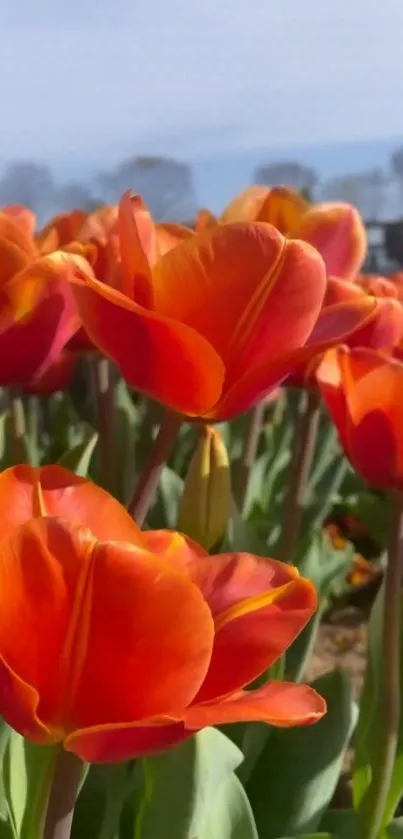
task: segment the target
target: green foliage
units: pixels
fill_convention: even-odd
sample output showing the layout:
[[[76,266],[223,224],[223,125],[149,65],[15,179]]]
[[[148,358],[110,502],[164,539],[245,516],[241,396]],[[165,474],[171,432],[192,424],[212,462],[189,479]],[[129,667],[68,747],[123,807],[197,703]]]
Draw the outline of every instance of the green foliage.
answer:
[[[270,839],[318,830],[324,812],[330,803],[340,775],[344,753],[351,736],[356,720],[356,708],[352,698],[348,681],[342,673],[336,671],[315,681],[312,686],[327,700],[328,711],[324,718],[312,727],[287,729],[272,729],[262,752],[246,785],[246,790],[251,803],[260,836]]]

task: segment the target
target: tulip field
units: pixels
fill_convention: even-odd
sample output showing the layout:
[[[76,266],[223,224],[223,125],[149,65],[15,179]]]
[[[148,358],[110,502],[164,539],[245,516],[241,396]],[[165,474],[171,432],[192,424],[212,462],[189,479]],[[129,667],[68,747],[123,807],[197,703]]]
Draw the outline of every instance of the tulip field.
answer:
[[[141,196],[127,190],[118,204],[86,212],[79,208],[53,218],[41,230],[31,209],[16,204],[0,208],[0,839],[403,839],[403,660],[402,605],[403,537],[403,270],[387,277],[363,274],[367,245],[366,229],[356,208],[346,203],[310,204],[292,188],[247,188],[217,217],[202,208],[192,226],[154,220]],[[358,605],[363,616],[363,671],[357,681],[330,659],[315,671],[324,631],[337,608]]]

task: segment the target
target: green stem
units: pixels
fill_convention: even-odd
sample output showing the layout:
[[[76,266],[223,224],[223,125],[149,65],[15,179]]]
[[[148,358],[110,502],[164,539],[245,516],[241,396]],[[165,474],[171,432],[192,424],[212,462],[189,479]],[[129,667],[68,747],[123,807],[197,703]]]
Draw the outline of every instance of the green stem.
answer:
[[[12,452],[12,460],[14,464],[20,464],[26,462],[26,448],[25,444],[26,432],[26,424],[25,411],[21,393],[18,387],[9,387],[9,402],[11,422],[12,438],[11,442]]]
[[[162,471],[172,451],[182,419],[179,415],[167,411],[164,415],[158,432],[152,446],[150,454],[142,471],[131,502],[129,506],[129,510],[138,524],[142,526],[152,503]]]
[[[382,826],[387,799],[393,774],[398,742],[400,718],[400,669],[401,609],[403,565],[403,495],[399,493],[394,498],[394,513],[391,531],[384,585],[382,655],[382,671],[379,682],[380,696],[380,726],[376,757],[374,761],[371,783],[362,805],[362,839],[378,839]]]
[[[43,839],[70,839],[75,805],[83,771],[83,764],[79,758],[72,753],[61,749],[56,764],[48,804]]]
[[[116,460],[114,428],[115,416],[115,383],[110,361],[102,356],[97,356],[92,361],[93,365],[94,383],[97,407],[97,422],[99,437],[101,463],[100,468],[100,484],[110,492],[114,493],[116,486]]]
[[[309,390],[307,394],[307,401],[305,409],[296,418],[294,430],[294,442],[291,459],[291,473],[286,497],[281,544],[281,560],[290,563],[294,562],[299,540],[307,485],[314,455],[320,416],[320,395],[314,390]]]
[[[256,457],[265,410],[265,403],[264,400],[253,408],[248,417],[248,423],[243,443],[242,459],[235,470],[234,479],[234,496],[240,511],[243,512],[244,507],[251,474]]]

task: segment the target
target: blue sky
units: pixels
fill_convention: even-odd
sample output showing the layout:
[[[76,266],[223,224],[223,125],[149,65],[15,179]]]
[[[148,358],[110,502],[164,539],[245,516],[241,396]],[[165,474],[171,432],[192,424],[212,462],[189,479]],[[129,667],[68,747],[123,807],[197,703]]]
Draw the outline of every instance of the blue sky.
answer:
[[[94,172],[133,153],[163,153],[196,162],[199,174],[208,158],[238,160],[235,189],[254,155],[261,159],[281,149],[290,150],[313,145],[392,138],[391,147],[403,140],[403,3],[397,0],[181,0],[0,0],[0,95],[1,109],[0,164],[17,157],[46,160],[62,175],[69,177],[78,171]]]

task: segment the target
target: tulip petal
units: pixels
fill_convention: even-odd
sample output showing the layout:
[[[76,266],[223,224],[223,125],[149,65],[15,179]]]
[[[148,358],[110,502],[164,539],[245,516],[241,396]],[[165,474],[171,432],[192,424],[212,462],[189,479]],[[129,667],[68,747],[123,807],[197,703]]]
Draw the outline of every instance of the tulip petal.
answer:
[[[132,196],[130,191],[124,194],[119,205],[119,219],[118,223],[119,231],[120,251],[122,266],[122,291],[130,298],[146,308],[153,308],[153,297],[151,275],[151,268],[157,257],[157,240],[154,224],[144,202],[140,196]]]
[[[52,732],[53,741],[81,728],[92,726],[127,723],[173,712],[174,716],[191,701],[203,680],[209,664],[213,644],[214,626],[210,611],[197,587],[186,577],[171,570],[162,559],[126,543],[98,543],[87,529],[62,519],[43,518],[31,520],[13,531],[10,537],[2,541],[0,555],[0,581],[6,602],[0,616],[0,659],[13,683],[13,699],[19,707],[10,711],[8,700],[9,680],[0,678],[0,705],[7,721],[13,712],[13,721],[30,709],[26,694],[27,686],[39,696],[36,715]],[[35,720],[28,718],[23,728],[35,729]],[[44,736],[41,726],[37,736]]]
[[[186,574],[188,574],[187,566],[196,561],[198,557],[208,557],[208,552],[202,547],[186,535],[172,530],[152,530],[142,532],[142,537],[149,551],[164,557],[164,561],[170,564],[178,571],[182,570]]]
[[[62,517],[87,527],[100,541],[107,540],[129,541],[139,545],[144,544],[142,533],[129,514],[111,495],[91,482],[59,466],[53,465],[36,468],[26,465],[20,465],[6,470],[0,473],[0,528],[1,538],[6,538],[13,529],[39,514],[38,509],[38,497],[42,499],[43,510],[42,515],[50,517]]]
[[[207,209],[204,208],[197,212],[196,217],[196,231],[200,232],[208,228],[215,227],[219,222],[215,215]]]
[[[282,682],[268,682],[259,689],[251,691],[241,691],[218,703],[194,705],[187,709],[184,721],[187,729],[198,730],[207,726],[238,722],[260,721],[279,727],[288,727],[313,724],[319,720],[326,712],[326,702],[317,692],[307,685]]]
[[[136,721],[162,714],[174,716],[190,703],[203,681],[210,662],[214,637],[214,626],[210,610],[198,588],[185,576],[171,569],[162,557],[121,543],[99,543],[94,550],[90,589],[81,622],[81,635],[87,631],[88,639],[79,682],[75,696],[73,714],[75,728]]]
[[[337,304],[323,309],[311,334],[307,340],[306,345],[274,358],[268,363],[262,363],[251,368],[230,387],[223,397],[206,416],[218,420],[229,419],[250,407],[266,396],[283,381],[289,377],[301,381],[301,372],[332,345],[349,340],[351,334],[368,325],[368,329],[377,313],[377,303],[369,297],[360,295],[355,301]]]
[[[87,216],[87,212],[78,209],[55,215],[47,224],[36,236],[37,245],[42,253],[48,253],[69,244],[78,238],[79,234]]]
[[[4,717],[22,733],[29,731],[30,735],[42,740],[45,726],[60,732],[52,735],[52,739],[61,739],[63,735],[63,724],[61,703],[65,690],[69,696],[73,660],[62,653],[68,644],[69,627],[80,580],[86,572],[94,540],[85,528],[61,524],[55,519],[34,519],[13,530],[1,541],[0,558],[0,583],[3,601],[0,616],[0,706]]]
[[[341,355],[347,350],[341,348],[331,349],[326,352],[316,371],[316,380],[329,412],[338,431],[341,443],[346,452],[348,453],[348,436],[347,432],[348,422],[348,414],[345,394],[342,385],[342,379],[339,361]]]
[[[2,386],[24,382],[42,374],[58,356],[60,352],[78,327],[79,321],[75,303],[67,281],[70,272],[75,270],[68,256],[56,253],[32,262],[10,280],[7,287],[3,286],[3,304],[0,327],[0,382]]]
[[[255,220],[272,224],[282,233],[286,235],[296,228],[302,217],[310,208],[310,204],[295,190],[289,187],[279,186],[270,189],[259,211]]]
[[[175,223],[158,223],[156,226],[156,231],[159,257],[161,256],[185,239],[191,238],[196,235],[195,231],[183,225]]]
[[[348,444],[352,462],[370,483],[380,487],[403,487],[403,447],[401,443],[401,429],[403,425],[403,403],[401,396],[403,389],[403,364],[391,360],[379,353],[357,348],[349,352],[339,351],[339,361],[342,384],[345,396],[348,415],[347,426]]]
[[[163,256],[153,269],[153,283],[156,310],[166,317],[172,318],[188,325],[205,337],[216,350],[226,365],[239,351],[239,347],[249,336],[257,319],[271,300],[272,288],[276,282],[278,268],[284,254],[285,240],[274,228],[264,224],[233,224],[220,226],[204,232],[186,241]],[[304,287],[308,293],[309,281]]]
[[[23,225],[20,224],[17,218],[6,212],[0,212],[0,241],[5,240],[9,243],[14,245],[25,254],[32,259],[38,255],[34,239],[26,231]]]
[[[353,301],[366,295],[365,291],[362,287],[351,281],[341,279],[337,277],[329,276],[324,301],[324,308],[328,307],[332,305],[351,300]]]
[[[282,654],[299,633],[315,609],[316,597],[312,584],[300,577],[294,567],[269,559],[264,559],[248,554],[225,554],[214,556],[198,556],[189,549],[187,555],[184,549],[173,550],[168,560],[171,564],[176,560],[202,592],[211,610],[215,623],[216,631],[213,654],[208,673],[195,702],[209,700],[239,689],[253,680]]]
[[[227,390],[237,385],[247,370],[247,375],[262,364],[266,365],[269,379],[271,362],[306,343],[314,327],[322,307],[326,284],[326,279],[323,262],[314,249],[302,242],[286,241],[281,260],[276,267],[270,284],[265,295],[260,290],[260,300],[256,302],[255,311],[246,313],[237,326],[240,337],[237,346],[237,352],[228,366],[225,384]],[[233,343],[237,340],[235,332]]]
[[[20,248],[12,242],[5,239],[0,239],[0,302],[1,306],[0,313],[0,323],[4,317],[1,310],[7,305],[7,297],[6,293],[8,284],[15,274],[23,270],[30,263],[30,257]]]
[[[376,350],[391,350],[398,345],[403,336],[403,309],[401,304],[396,299],[386,297],[376,299],[376,310],[374,315],[368,322],[363,324],[359,330],[352,333],[347,342],[349,347],[365,347]]]
[[[75,731],[67,737],[64,743],[64,748],[77,754],[82,760],[92,763],[119,762],[162,752],[171,747],[192,736],[192,732],[186,731],[182,723],[172,723],[168,717],[165,723],[159,719],[153,724],[153,720],[146,720],[130,725],[125,724],[93,727]]]
[[[253,185],[248,187],[238,195],[234,199],[226,208],[219,219],[220,222],[225,224],[237,222],[253,222],[257,221],[260,210],[270,191],[267,186]]]
[[[31,210],[29,208],[22,205],[8,205],[1,210],[16,220],[28,237],[33,237],[36,225],[36,214]]]
[[[73,279],[72,289],[85,327],[94,343],[117,364],[129,385],[181,413],[193,416],[204,414],[219,398],[225,373],[223,363],[211,345],[200,335],[191,328],[142,308],[115,290],[88,277],[84,280]]]
[[[312,244],[320,253],[325,263],[328,275],[333,275],[343,279],[354,279],[358,272],[365,258],[367,249],[367,237],[364,225],[357,209],[348,203],[318,203],[303,215],[293,234],[296,238],[300,238]]]

